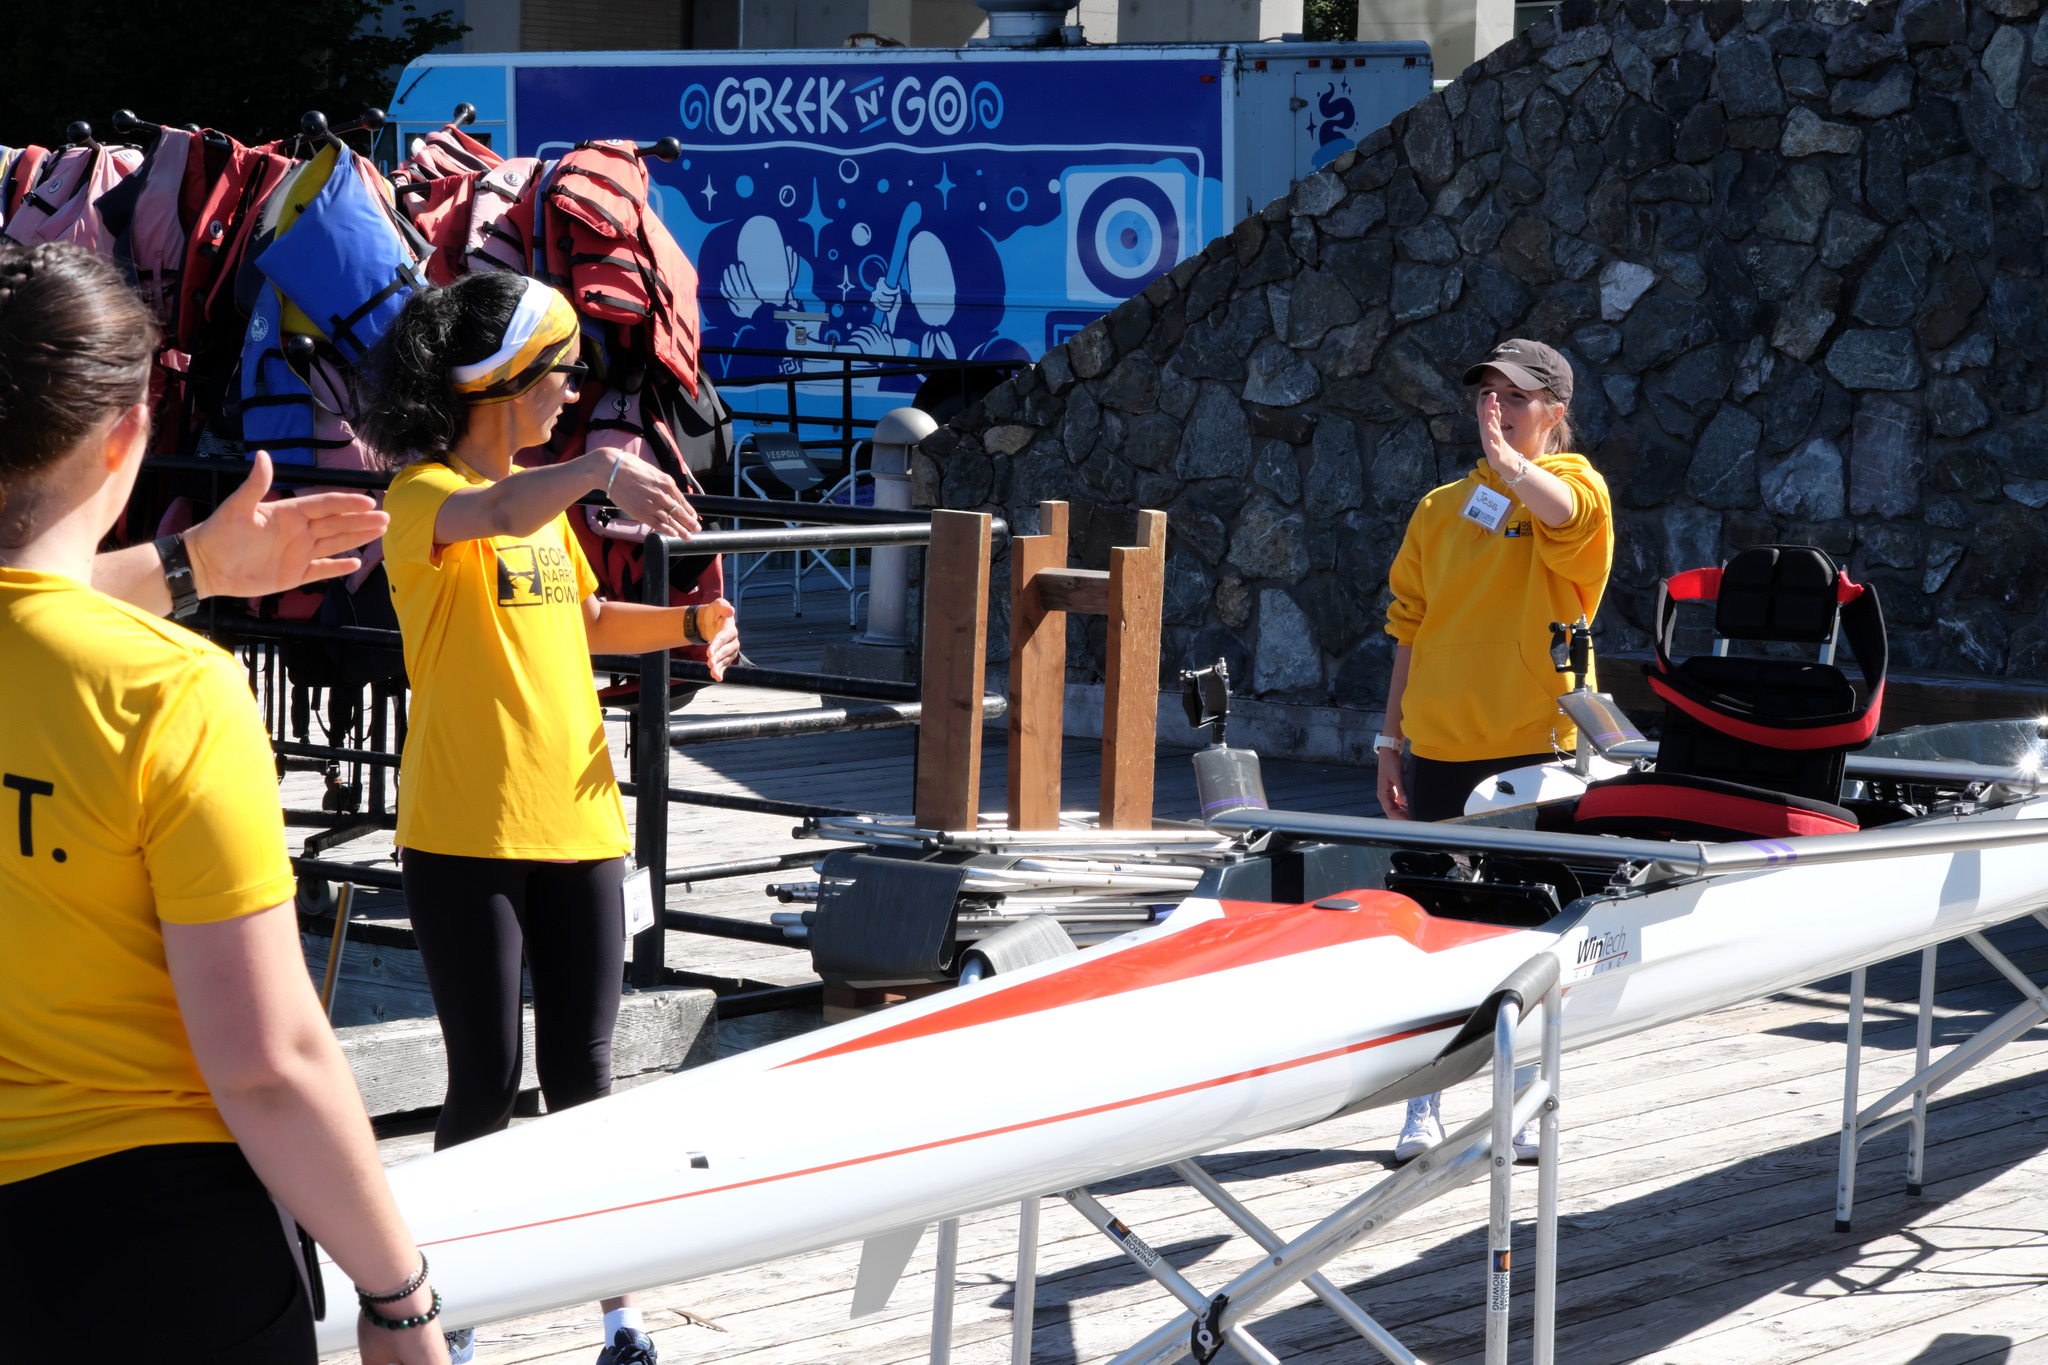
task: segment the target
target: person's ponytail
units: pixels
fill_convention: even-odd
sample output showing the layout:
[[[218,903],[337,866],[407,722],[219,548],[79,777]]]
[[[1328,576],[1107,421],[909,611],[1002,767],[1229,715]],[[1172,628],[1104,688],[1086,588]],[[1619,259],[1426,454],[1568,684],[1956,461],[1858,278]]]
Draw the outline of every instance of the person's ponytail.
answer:
[[[150,370],[161,334],[154,317],[112,263],[73,243],[47,243],[29,246],[0,241],[0,545],[18,546],[34,533],[37,487],[43,475],[99,425],[147,399]]]
[[[1575,435],[1571,423],[1569,403],[1566,403],[1564,412],[1550,430],[1546,438],[1546,453],[1561,453],[1574,451]]]
[[[524,278],[510,273],[488,272],[462,277],[449,287],[416,290],[368,359],[369,391],[358,430],[366,443],[392,468],[420,458],[441,459],[461,441],[467,430],[469,407],[455,390],[450,375],[455,367],[480,361],[498,348],[523,293]]]

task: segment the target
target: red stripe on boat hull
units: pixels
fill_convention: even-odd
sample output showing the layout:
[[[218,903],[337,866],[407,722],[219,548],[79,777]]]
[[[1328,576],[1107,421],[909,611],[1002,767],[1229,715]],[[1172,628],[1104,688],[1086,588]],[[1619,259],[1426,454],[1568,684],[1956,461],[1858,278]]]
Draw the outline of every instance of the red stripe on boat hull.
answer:
[[[1004,990],[969,991],[954,1005],[781,1064],[789,1066],[1008,1019],[1366,939],[1398,936],[1428,954],[1516,932],[1515,928],[1434,918],[1409,898],[1377,889],[1345,892],[1341,897],[1358,903],[1357,911],[1321,910],[1305,903],[1287,906],[1223,900],[1226,915],[1115,953],[1080,958],[1072,967]]]

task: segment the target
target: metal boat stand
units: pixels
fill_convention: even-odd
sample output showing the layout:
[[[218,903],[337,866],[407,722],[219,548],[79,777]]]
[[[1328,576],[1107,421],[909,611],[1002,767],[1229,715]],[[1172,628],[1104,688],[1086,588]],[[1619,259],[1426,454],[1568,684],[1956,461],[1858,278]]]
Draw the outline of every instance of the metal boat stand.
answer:
[[[1192,1158],[1171,1163],[1174,1171],[1269,1255],[1213,1295],[1205,1295],[1084,1188],[1057,1193],[1184,1306],[1184,1312],[1115,1358],[1111,1365],[1164,1365],[1190,1355],[1206,1365],[1226,1342],[1254,1365],[1277,1365],[1278,1357],[1251,1332],[1248,1322],[1264,1305],[1301,1283],[1387,1359],[1401,1365],[1421,1365],[1420,1359],[1321,1272],[1321,1268],[1407,1212],[1470,1183],[1483,1172],[1491,1174],[1485,1358],[1487,1365],[1507,1365],[1509,1340],[1512,1138],[1532,1116],[1542,1116],[1534,1252],[1533,1351],[1534,1365],[1552,1365],[1555,1312],[1561,1026],[1561,989],[1553,966],[1542,994],[1541,1057],[1533,1079],[1516,1094],[1515,1041],[1524,1013],[1515,995],[1500,998],[1492,1024],[1493,1103],[1490,1110],[1291,1241],[1282,1239]],[[1020,1209],[1018,1265],[1012,1312],[1012,1365],[1029,1365],[1035,1292],[1039,1199],[1031,1198]],[[941,1223],[931,1362],[949,1361],[952,1312],[955,1223]]]
[[[1857,968],[1850,973],[1850,1005],[1834,1231],[1851,1231],[1855,1184],[1861,1144],[1902,1125],[1908,1128],[1906,1193],[1917,1198],[1923,1188],[1927,1103],[1937,1092],[2043,1021],[2048,1021],[2048,994],[1977,931],[1961,937],[2022,993],[2023,1001],[1949,1050],[1937,1061],[1930,1061],[1938,944],[1923,948],[1916,1022],[1916,1054],[1914,1074],[1874,1103],[1859,1109],[1859,1083],[1867,969]],[[2048,927],[2048,912],[2035,912],[2033,918]],[[1897,1108],[1910,1099],[1909,1109]]]

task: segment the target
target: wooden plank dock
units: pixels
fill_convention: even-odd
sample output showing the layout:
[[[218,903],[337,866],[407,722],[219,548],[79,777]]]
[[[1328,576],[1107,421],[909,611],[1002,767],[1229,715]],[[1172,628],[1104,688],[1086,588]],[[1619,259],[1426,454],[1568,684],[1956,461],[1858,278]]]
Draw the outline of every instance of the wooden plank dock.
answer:
[[[1832,1227],[1847,1010],[1843,977],[1567,1056],[1563,1085],[1558,1359],[1576,1365],[1824,1362],[1828,1365],[2048,1365],[2048,1028],[2029,1032],[1932,1104],[1924,1196],[1905,1197],[1902,1132],[1866,1145],[1853,1233]],[[667,1361],[767,1365],[909,1365],[927,1358],[935,1247],[929,1233],[885,1312],[849,1322],[857,1243],[647,1293],[649,1327]],[[1433,1365],[1482,1359],[1485,1186],[1480,1183],[1420,1210],[1332,1264],[1328,1275]],[[1033,1360],[1044,1365],[1095,1365],[1174,1315],[1170,1299],[1059,1199],[1044,1201]],[[889,731],[680,749],[672,785],[891,811],[910,809],[913,731]],[[1302,1230],[1390,1170],[1399,1107],[1348,1117],[1214,1154],[1202,1163],[1283,1236]],[[1094,1193],[1207,1292],[1219,1287],[1262,1253],[1168,1171],[1155,1169],[1094,1187]],[[962,1220],[953,1357],[964,1365],[1008,1362],[1017,1212],[1011,1205]],[[1918,956],[1871,969],[1861,1094],[1873,1100],[1911,1071]],[[477,1362],[590,1365],[601,1343],[594,1305],[490,1324],[478,1332]],[[682,866],[790,850],[791,819],[672,804],[671,864]],[[761,664],[815,669],[819,644],[845,620],[844,596],[812,591],[800,622],[777,597],[747,603],[748,655]],[[1250,1325],[1282,1359],[1325,1365],[1380,1358],[1302,1291]],[[1938,981],[1937,1050],[2011,1007],[2016,993],[1965,945],[1945,949]],[[814,979],[802,950],[670,934],[669,966],[779,985]],[[1285,762],[1265,765],[1276,807],[1369,812],[1369,772]],[[670,888],[670,906],[762,921],[778,906],[761,887],[807,874],[797,871]],[[728,1053],[817,1025],[815,1009],[720,1021],[720,1049]],[[1069,739],[1062,767],[1068,806],[1092,804],[1099,779],[1099,744]],[[712,687],[687,714],[793,709],[814,700]],[[1163,754],[1156,769],[1160,815],[1192,815],[1194,785],[1184,756]],[[2028,921],[1989,936],[2025,970],[2048,975],[2048,932]],[[431,1124],[418,1118],[380,1125],[387,1162],[428,1150]],[[1002,729],[986,729],[981,809],[1000,811],[1005,799]],[[1486,1107],[1484,1078],[1446,1094],[1446,1123],[1462,1122]],[[331,856],[389,866],[389,835],[349,844]],[[286,800],[317,805],[317,777],[292,775]],[[1529,1279],[1517,1272],[1516,1324],[1527,1333]],[[1533,1210],[1534,1171],[1516,1182],[1519,1215]]]

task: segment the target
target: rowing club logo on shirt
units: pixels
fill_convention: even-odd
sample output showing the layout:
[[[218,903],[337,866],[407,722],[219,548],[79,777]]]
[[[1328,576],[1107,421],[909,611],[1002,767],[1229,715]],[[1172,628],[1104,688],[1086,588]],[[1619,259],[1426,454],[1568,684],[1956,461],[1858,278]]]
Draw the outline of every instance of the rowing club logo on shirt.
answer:
[[[555,603],[571,603],[577,600],[575,572],[568,556],[560,546],[521,544],[495,546],[499,606],[504,607],[523,607]]]

